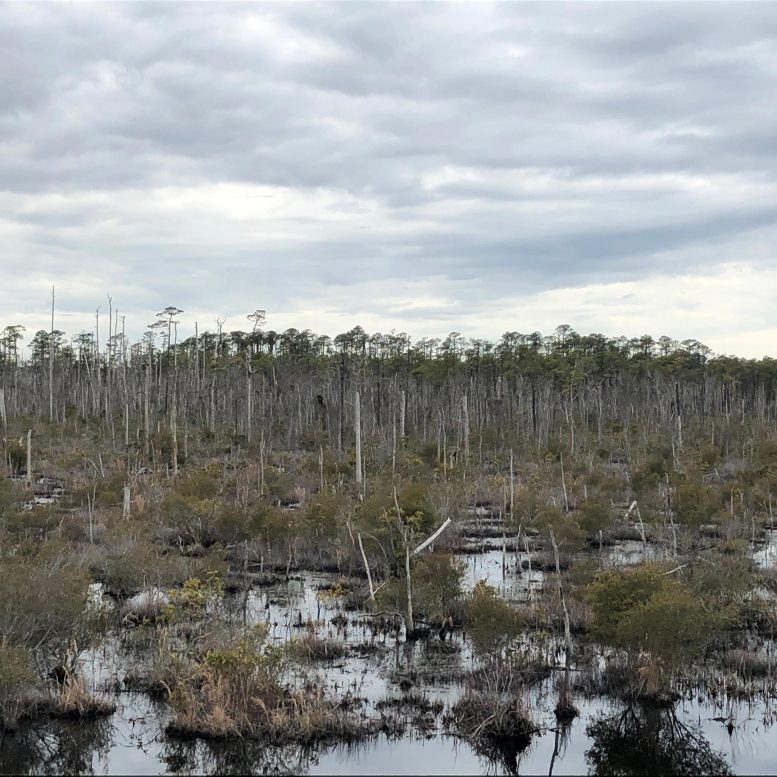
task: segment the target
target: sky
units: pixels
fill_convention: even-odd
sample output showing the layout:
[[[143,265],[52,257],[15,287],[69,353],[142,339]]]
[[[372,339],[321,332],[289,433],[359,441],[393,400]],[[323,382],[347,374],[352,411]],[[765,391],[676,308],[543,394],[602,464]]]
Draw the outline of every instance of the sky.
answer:
[[[51,286],[56,286],[56,327],[70,335],[93,329],[98,306],[106,332],[109,294],[133,339],[169,304],[181,308],[179,336],[214,328],[221,317],[227,330],[252,328],[246,314],[263,307],[269,329],[306,328],[332,336],[361,324],[368,332],[405,331],[415,339],[458,333],[497,339],[505,330],[549,333],[563,322],[583,333],[699,339],[717,352],[757,358],[777,351],[777,3],[519,3],[9,3],[0,7],[0,324],[49,329]]]

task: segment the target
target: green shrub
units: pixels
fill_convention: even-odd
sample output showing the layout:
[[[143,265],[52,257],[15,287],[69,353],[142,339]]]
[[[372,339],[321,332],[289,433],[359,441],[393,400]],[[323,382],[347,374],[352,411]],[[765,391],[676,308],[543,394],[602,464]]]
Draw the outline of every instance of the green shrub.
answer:
[[[662,572],[657,565],[645,565],[626,570],[602,570],[587,587],[587,598],[593,613],[592,636],[604,643],[623,648],[635,654],[645,651],[669,664],[678,665],[691,660],[730,621],[730,614],[712,607],[684,584]]]
[[[32,668],[30,654],[24,647],[0,644],[0,730],[14,727],[25,709],[27,703],[38,682],[38,678]]]
[[[589,498],[578,504],[578,508],[577,521],[581,529],[585,532],[588,537],[593,537],[597,536],[599,531],[603,530],[609,526],[611,521],[610,506],[606,501]]]
[[[2,559],[2,573],[0,577],[0,644],[18,647],[33,651],[44,663],[65,652],[72,639],[81,647],[86,647],[98,631],[95,613],[87,606],[89,577],[83,570],[68,565],[63,559],[46,557],[41,554],[32,558],[6,557]]]
[[[505,600],[500,597],[495,589],[481,581],[475,585],[467,603],[465,624],[474,647],[480,657],[492,656],[512,641],[521,632],[525,625],[522,618]]]

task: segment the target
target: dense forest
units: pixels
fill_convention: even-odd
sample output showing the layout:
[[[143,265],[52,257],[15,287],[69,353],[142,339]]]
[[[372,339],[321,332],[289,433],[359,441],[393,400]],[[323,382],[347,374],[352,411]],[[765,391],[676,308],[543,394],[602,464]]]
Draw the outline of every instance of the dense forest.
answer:
[[[408,725],[446,732],[469,743],[479,755],[514,772],[533,738],[555,735],[554,760],[585,699],[608,698],[612,714],[586,720],[591,771],[611,774],[648,726],[653,749],[633,757],[666,769],[694,773],[727,771],[727,763],[675,710],[681,697],[716,706],[724,697],[764,701],[776,689],[772,655],[777,579],[770,562],[777,469],[777,360],[716,356],[697,340],[611,338],[560,326],[549,336],[508,332],[495,342],[451,334],[443,340],[366,333],[359,327],[331,338],[293,329],[279,333],[265,328],[263,310],[250,315],[250,331],[203,331],[179,340],[176,308],[167,308],[138,343],[131,344],[112,315],[106,335],[38,331],[22,356],[23,327],[7,325],[0,340],[0,408],[6,476],[0,483],[0,729],[12,744],[4,770],[32,768],[44,755],[30,734],[53,720],[119,715],[127,693],[152,695],[166,742],[231,737],[279,746],[397,735]],[[407,648],[392,666],[391,684],[402,692],[368,702],[327,689],[328,660],[380,662],[385,642]],[[108,652],[119,689],[107,690],[85,669],[84,656]],[[315,606],[276,607],[296,579]],[[436,682],[460,689],[445,704],[423,688]],[[224,770],[217,757],[210,765],[184,759],[179,769]],[[476,573],[481,559],[496,559],[497,578]],[[549,724],[537,706],[547,693],[554,698]],[[266,617],[250,609],[262,590]]]
[[[359,393],[362,430],[368,439],[384,440],[398,429],[399,436],[456,445],[467,455],[483,436],[497,434],[499,444],[547,446],[550,440],[568,436],[571,456],[580,437],[601,439],[605,425],[639,423],[647,434],[671,429],[671,437],[681,449],[683,421],[714,425],[716,418],[751,418],[765,424],[773,419],[777,361],[715,356],[697,340],[674,341],[667,337],[609,338],[599,334],[581,336],[567,325],[560,325],[551,336],[506,332],[499,341],[469,340],[454,331],[443,340],[423,339],[413,344],[407,334],[368,334],[359,327],[330,339],[307,330],[204,332],[177,342],[176,309],[171,308],[156,321],[162,331],[148,331],[141,342],[130,345],[114,321],[113,332],[101,347],[93,334],[82,334],[67,343],[61,331],[38,331],[31,340],[28,360],[19,359],[22,326],[6,326],[0,338],[0,362],[5,416],[27,416],[61,424],[76,418],[101,422],[113,440],[151,455],[152,437],[163,429],[178,437],[178,427],[206,431],[227,430],[250,444],[259,433],[266,443],[293,449],[325,444],[341,451],[352,435],[355,395]],[[260,323],[262,310],[252,316]]]

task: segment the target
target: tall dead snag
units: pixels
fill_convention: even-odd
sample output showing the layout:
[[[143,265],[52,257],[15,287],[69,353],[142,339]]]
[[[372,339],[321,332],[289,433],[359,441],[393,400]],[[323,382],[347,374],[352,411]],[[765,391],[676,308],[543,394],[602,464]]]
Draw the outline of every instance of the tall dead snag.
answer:
[[[247,376],[246,397],[246,434],[247,444],[251,443],[252,424],[253,414],[253,371],[251,363],[251,354],[253,346],[253,341],[258,326],[266,320],[266,314],[265,310],[258,309],[246,317],[253,322],[252,336],[246,348],[246,372]]]
[[[340,358],[339,373],[339,407],[338,430],[338,451],[343,452],[344,430],[344,415],[345,393],[345,352],[343,351]]]
[[[465,463],[469,457],[469,447],[470,427],[469,420],[468,397],[466,393],[462,397],[463,434],[463,448]]]
[[[406,553],[405,556],[406,582],[407,588],[407,632],[408,636],[412,635],[415,630],[414,625],[414,620],[412,598],[412,588],[410,568],[410,551],[408,543],[406,539],[405,546]]]
[[[571,631],[569,617],[564,594],[561,577],[559,553],[554,533],[551,527],[549,531],[554,554],[558,590],[564,616],[565,638],[565,643],[567,656],[571,655],[572,649]]]
[[[176,478],[178,474],[178,449],[177,426],[177,400],[175,386],[173,387],[173,399],[171,407],[171,423],[170,421],[172,440],[172,454],[173,474]]]
[[[560,456],[561,480],[564,497],[565,508],[565,512],[569,513],[568,491],[567,493],[563,457],[563,451],[560,451],[559,456]]]
[[[509,485],[510,489],[509,496],[509,506],[510,516],[512,520],[514,508],[514,466],[513,451],[511,448],[510,453],[510,476]]]
[[[532,574],[532,557],[526,533],[524,531],[523,538],[525,551],[527,555],[527,592],[530,603],[533,601],[533,590],[531,586]]]
[[[564,672],[559,687],[559,698],[555,710],[556,718],[560,721],[569,721],[578,715],[579,713],[573,702],[569,679],[569,666],[572,653],[572,643],[570,622],[564,594],[561,575],[559,553],[553,530],[550,527],[549,532],[554,554],[556,573],[559,595],[563,609],[565,636],[565,655]]]
[[[172,350],[174,366],[172,399],[170,419],[170,428],[172,439],[172,455],[173,475],[177,477],[178,473],[178,450],[177,427],[177,404],[178,400],[177,393],[178,372],[177,351],[177,321],[174,317],[184,312],[184,311],[174,306],[169,306],[157,315],[167,327],[168,331],[167,338],[168,357]],[[173,330],[175,334],[175,342],[173,342]]]
[[[402,445],[406,434],[406,393],[404,389],[400,391],[400,406],[399,421],[400,429],[399,433],[400,441]]]
[[[31,438],[32,432],[30,428],[27,433],[26,458],[26,474],[27,484],[31,486],[32,480],[32,461]]]
[[[399,528],[402,535],[405,551],[406,590],[407,598],[406,629],[406,633],[408,637],[415,631],[412,597],[412,585],[410,563],[410,527],[403,525],[402,515],[397,496],[396,487],[394,487],[393,492],[394,501]]]
[[[51,325],[48,347],[49,355],[49,419],[52,424],[54,421],[53,388],[54,353],[54,311],[55,289],[52,285]]]
[[[354,418],[355,440],[355,477],[357,485],[362,483],[362,463],[361,440],[361,418],[360,395],[358,389],[355,391],[354,404]]]

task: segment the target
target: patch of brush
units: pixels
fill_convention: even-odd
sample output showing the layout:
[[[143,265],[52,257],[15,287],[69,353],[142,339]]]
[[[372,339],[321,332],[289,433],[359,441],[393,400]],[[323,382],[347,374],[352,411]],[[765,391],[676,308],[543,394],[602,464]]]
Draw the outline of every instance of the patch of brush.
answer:
[[[93,719],[112,715],[117,709],[116,705],[108,699],[91,693],[87,690],[84,682],[81,678],[71,677],[60,689],[57,695],[53,698],[49,712],[52,717],[59,719],[68,719],[72,720]]]
[[[287,644],[286,649],[289,655],[296,660],[304,662],[333,660],[342,658],[348,654],[347,646],[340,641],[312,636],[307,636],[301,639],[292,640]]]
[[[530,745],[532,735],[538,730],[532,721],[527,707],[519,697],[513,696],[507,698],[497,695],[469,691],[450,710],[442,721],[449,733],[469,741],[478,752],[503,760],[506,753],[514,755],[523,751]]]

